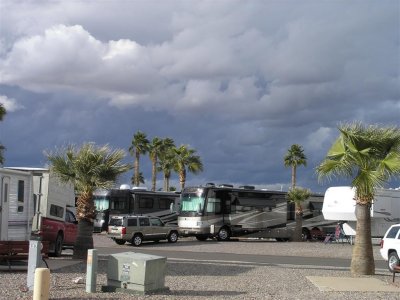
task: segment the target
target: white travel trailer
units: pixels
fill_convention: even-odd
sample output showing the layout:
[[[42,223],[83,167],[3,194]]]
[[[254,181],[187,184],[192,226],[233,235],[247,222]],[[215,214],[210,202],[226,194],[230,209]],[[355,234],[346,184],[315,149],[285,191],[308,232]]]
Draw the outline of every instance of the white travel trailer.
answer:
[[[322,211],[325,220],[335,220],[343,224],[343,230],[346,235],[350,236],[354,236],[356,232],[356,222],[355,209],[356,205],[355,198],[355,190],[348,186],[343,186],[339,187],[329,187],[325,193]],[[371,237],[376,238],[383,237],[387,229],[392,225],[400,222],[400,189],[378,189],[371,207]]]
[[[0,240],[4,241],[11,240],[16,240],[21,241],[30,239],[32,231],[41,231],[48,232],[52,230],[41,228],[43,218],[64,222],[66,218],[66,207],[75,207],[75,195],[73,186],[60,183],[56,176],[50,173],[49,169],[41,168],[0,168],[1,191],[0,195],[1,199],[0,204]]]
[[[31,233],[31,222],[33,215],[34,208],[33,199],[33,178],[31,173],[15,170],[0,168],[0,178],[1,182],[0,199],[0,241],[19,240],[28,240]]]

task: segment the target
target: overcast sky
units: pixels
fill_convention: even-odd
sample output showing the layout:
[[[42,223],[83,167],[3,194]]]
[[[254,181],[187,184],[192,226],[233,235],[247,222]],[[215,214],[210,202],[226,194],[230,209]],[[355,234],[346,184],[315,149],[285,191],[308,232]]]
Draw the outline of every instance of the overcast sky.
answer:
[[[321,193],[330,185],[350,184],[347,180],[319,184],[314,171],[339,133],[336,126],[342,122],[361,121],[366,124],[400,125],[400,1],[297,1],[194,1],[129,1],[125,0],[103,1],[36,1],[1,0],[0,5],[0,101],[8,111],[0,127],[0,142],[6,147],[5,166],[43,167],[47,162],[43,152],[69,143],[80,144],[89,141],[127,150],[136,131],[141,130],[151,139],[156,136],[173,138],[177,145],[186,144],[197,150],[204,164],[204,172],[198,175],[188,174],[187,185],[203,184],[207,182],[255,185],[259,187],[288,190],[291,169],[283,166],[283,158],[289,147],[295,143],[303,146],[308,164],[299,168],[297,184]],[[148,157],[142,157],[141,166],[147,186],[151,187],[151,169]],[[178,186],[177,176],[173,175],[171,185]],[[162,187],[162,175],[158,174],[158,187]],[[131,173],[120,180],[128,182]],[[128,155],[127,162],[134,159]],[[400,185],[396,180],[393,187]]]

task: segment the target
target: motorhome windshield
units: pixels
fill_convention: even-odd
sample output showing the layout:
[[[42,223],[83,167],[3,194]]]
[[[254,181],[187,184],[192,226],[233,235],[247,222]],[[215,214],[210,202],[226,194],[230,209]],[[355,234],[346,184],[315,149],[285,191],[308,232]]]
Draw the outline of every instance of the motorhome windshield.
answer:
[[[109,209],[109,198],[106,196],[94,196],[93,198],[95,207],[97,211],[103,211]]]
[[[203,210],[205,202],[205,193],[202,189],[195,191],[191,191],[182,193],[181,198],[181,212],[199,212]]]

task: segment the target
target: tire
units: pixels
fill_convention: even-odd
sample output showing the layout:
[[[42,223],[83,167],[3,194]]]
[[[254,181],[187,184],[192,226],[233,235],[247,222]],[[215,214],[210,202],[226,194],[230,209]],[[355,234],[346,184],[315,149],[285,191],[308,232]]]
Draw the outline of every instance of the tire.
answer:
[[[219,231],[217,237],[218,240],[221,241],[226,241],[230,239],[230,232],[228,228],[226,227],[222,227]]]
[[[390,272],[394,272],[394,267],[399,265],[400,263],[399,258],[396,252],[394,251],[392,252],[390,252],[388,258],[388,268]]]
[[[135,234],[132,239],[131,241],[132,245],[136,246],[137,247],[141,245],[143,240],[143,236],[140,234]]]
[[[57,236],[56,241],[55,239],[54,251],[53,253],[55,257],[60,257],[62,252],[63,246],[63,236],[60,232]]]
[[[206,235],[196,235],[196,239],[199,241],[206,241],[208,238],[208,236]]]
[[[311,239],[311,235],[309,230],[307,228],[303,228],[302,231],[302,241],[306,241]]]
[[[176,243],[178,239],[178,233],[176,231],[172,231],[169,235],[168,238],[168,242],[171,243]]]
[[[127,242],[124,240],[120,239],[116,239],[114,240],[116,244],[121,245],[123,245]]]

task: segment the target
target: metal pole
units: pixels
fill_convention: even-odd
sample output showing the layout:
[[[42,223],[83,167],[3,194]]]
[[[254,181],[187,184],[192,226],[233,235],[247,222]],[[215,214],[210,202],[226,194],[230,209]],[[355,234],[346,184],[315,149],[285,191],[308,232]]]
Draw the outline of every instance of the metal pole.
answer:
[[[87,261],[87,265],[86,286],[86,292],[89,293],[95,293],[96,291],[96,282],[97,272],[98,258],[98,254],[96,249],[90,249],[88,250]]]

